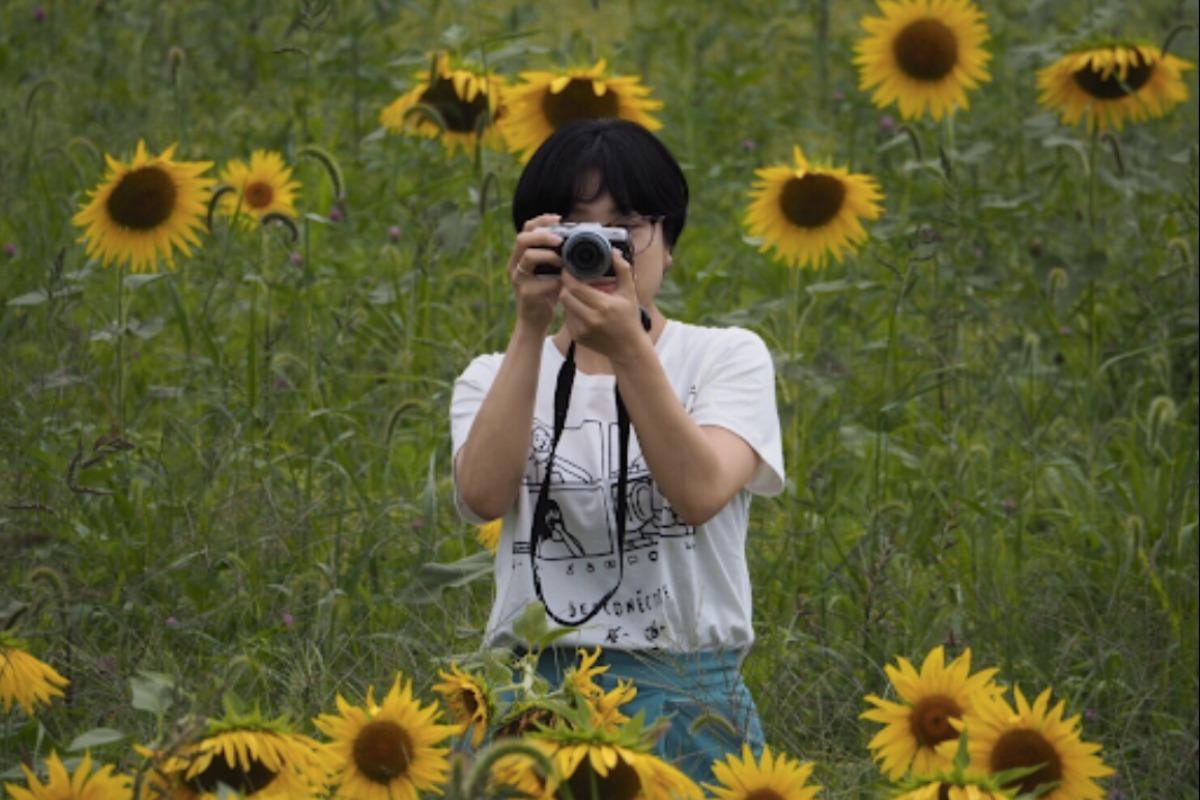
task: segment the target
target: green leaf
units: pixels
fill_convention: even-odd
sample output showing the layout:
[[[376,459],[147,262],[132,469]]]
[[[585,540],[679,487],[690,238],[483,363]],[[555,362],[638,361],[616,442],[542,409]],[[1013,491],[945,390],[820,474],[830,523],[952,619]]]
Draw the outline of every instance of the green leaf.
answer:
[[[126,734],[121,731],[112,728],[98,727],[85,732],[76,737],[67,748],[70,752],[84,750],[118,742],[126,739]]]
[[[492,574],[494,567],[494,557],[487,551],[481,550],[454,562],[446,563],[426,563],[419,568],[404,594],[407,601],[419,604],[435,602],[443,589],[454,587],[461,587]]]
[[[146,711],[159,716],[163,715],[170,706],[175,686],[174,679],[166,674],[144,670],[140,670],[136,675],[130,678],[132,697],[131,705],[136,709]]]

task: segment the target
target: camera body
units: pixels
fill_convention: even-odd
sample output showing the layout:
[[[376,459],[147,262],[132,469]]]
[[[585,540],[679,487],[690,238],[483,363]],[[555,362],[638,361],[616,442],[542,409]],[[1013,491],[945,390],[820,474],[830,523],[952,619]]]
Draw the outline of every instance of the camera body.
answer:
[[[575,223],[568,222],[549,227],[549,231],[562,238],[562,242],[555,250],[561,257],[567,270],[576,278],[583,281],[594,281],[615,276],[612,255],[613,249],[618,249],[627,261],[632,263],[633,253],[628,231],[619,227],[608,227],[591,222]]]

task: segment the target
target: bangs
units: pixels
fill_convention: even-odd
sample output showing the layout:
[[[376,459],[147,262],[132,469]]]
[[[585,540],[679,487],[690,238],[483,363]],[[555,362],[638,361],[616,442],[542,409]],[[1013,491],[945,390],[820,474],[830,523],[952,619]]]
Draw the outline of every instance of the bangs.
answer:
[[[673,246],[686,221],[688,190],[686,179],[674,157],[655,136],[637,124],[623,120],[606,119],[580,121],[563,127],[547,140],[534,155],[522,174],[514,196],[513,224],[519,232],[527,220],[544,213],[569,214],[576,205],[592,201],[607,191],[620,213],[663,217],[664,234],[668,246]]]

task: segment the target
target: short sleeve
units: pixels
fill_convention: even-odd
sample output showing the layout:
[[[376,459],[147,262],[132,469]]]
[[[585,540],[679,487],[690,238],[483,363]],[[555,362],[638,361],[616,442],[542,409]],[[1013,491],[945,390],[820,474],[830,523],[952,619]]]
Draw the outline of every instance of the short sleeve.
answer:
[[[503,357],[499,353],[477,356],[459,376],[454,383],[450,409],[451,449],[451,462],[453,466],[459,451],[466,442],[475,418],[494,380]],[[477,516],[462,502],[457,486],[457,476],[452,466],[455,482],[455,504],[460,517],[473,524],[483,524],[490,521]]]
[[[736,434],[750,445],[762,459],[746,487],[751,493],[767,496],[778,495],[784,488],[784,471],[780,425],[776,402],[774,366],[770,352],[760,337],[747,329],[724,329],[722,338],[711,345],[714,349],[708,356],[708,362],[700,373],[692,416],[697,425],[722,427]]]

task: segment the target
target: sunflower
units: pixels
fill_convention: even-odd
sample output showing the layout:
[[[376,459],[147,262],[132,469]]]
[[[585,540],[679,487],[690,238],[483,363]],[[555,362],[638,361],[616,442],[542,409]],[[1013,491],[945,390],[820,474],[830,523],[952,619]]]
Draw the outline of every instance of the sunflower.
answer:
[[[497,519],[477,527],[476,538],[478,542],[494,555],[498,549],[503,523],[503,519]]]
[[[1053,709],[1049,709],[1050,689],[1043,691],[1031,707],[1018,687],[1014,692],[1017,705],[1015,712],[1001,696],[990,696],[964,717],[972,769],[992,774],[1012,769],[1040,766],[1037,771],[1007,786],[1022,793],[1034,791],[1041,784],[1056,783],[1056,787],[1040,796],[1040,800],[1102,800],[1105,791],[1092,779],[1109,776],[1114,772],[1098,757],[1101,745],[1083,742],[1080,737],[1079,716],[1063,720],[1065,701],[1060,701]]]
[[[272,213],[295,217],[294,195],[300,184],[291,180],[292,170],[285,163],[278,152],[257,150],[252,153],[248,164],[236,158],[228,162],[221,174],[221,181],[235,189],[220,198],[221,211],[229,216],[239,213],[260,221],[265,215]]]
[[[899,792],[894,796],[894,800],[1011,800],[1011,795],[1004,791],[973,784],[960,785],[941,781],[933,781],[917,788]]]
[[[782,753],[772,755],[770,748],[765,747],[757,763],[748,744],[744,744],[741,759],[730,753],[724,761],[719,760],[713,763],[713,775],[721,785],[715,786],[706,784],[705,788],[718,800],[812,800],[821,789],[819,785],[807,783],[814,767],[812,763],[802,763]]]
[[[127,164],[106,154],[108,173],[103,182],[93,189],[87,203],[73,218],[74,225],[87,228],[80,240],[86,242],[87,256],[101,259],[105,266],[115,261],[128,262],[134,272],[154,270],[159,255],[172,267],[175,248],[187,255],[199,242],[194,229],[201,227],[213,179],[200,176],[212,166],[211,162],[174,161],[175,144],[156,156],[148,155],[143,141],[139,141],[133,159]]]
[[[7,714],[15,703],[20,706],[26,714],[32,716],[37,705],[48,705],[53,697],[63,697],[63,690],[70,682],[52,667],[26,652],[24,643],[0,631],[0,702]]]
[[[224,718],[206,721],[201,737],[164,754],[139,747],[138,752],[154,760],[145,796],[184,800],[207,800],[229,790],[238,792],[239,796],[264,800],[284,800],[288,798],[316,798],[324,796],[326,779],[332,768],[330,757],[319,743],[306,736],[293,732],[289,723],[282,718],[268,719],[257,711],[243,713],[227,706]]]
[[[863,712],[859,717],[886,725],[868,744],[884,773],[894,781],[911,768],[918,775],[930,774],[951,765],[953,756],[938,745],[958,739],[959,734],[950,721],[959,719],[997,691],[992,681],[996,669],[986,669],[970,675],[970,649],[946,665],[944,661],[944,649],[939,645],[926,656],[919,674],[908,660],[898,657],[899,668],[885,664],[885,671],[902,702],[893,702],[868,694],[865,699],[875,707]]]
[[[611,732],[594,729],[584,730],[563,728],[544,732],[538,737],[555,745],[552,757],[554,770],[547,780],[546,796],[557,799],[567,794],[559,790],[565,786],[574,800],[698,800],[703,796],[698,786],[681,771],[644,749],[622,740],[622,731]]]
[[[486,683],[475,675],[463,671],[457,665],[452,663],[450,672],[439,671],[439,676],[443,682],[433,686],[433,690],[444,698],[452,716],[464,727],[464,732],[472,732],[471,742],[472,747],[478,748],[486,735],[487,728],[494,715],[495,702]]]
[[[380,120],[384,127],[394,132],[403,132],[431,138],[440,138],[447,151],[452,153],[461,146],[468,153],[480,142],[501,150],[504,143],[493,124],[502,117],[501,94],[505,79],[468,66],[452,67],[448,56],[443,52],[434,58],[430,69],[416,73],[416,85],[382,110]],[[420,113],[430,108],[435,114]]]
[[[1163,52],[1153,45],[1112,43],[1075,50],[1038,72],[1039,103],[1058,111],[1064,124],[1073,125],[1085,116],[1088,130],[1121,129],[1125,121],[1140,122],[1150,117],[1161,117],[1188,98],[1188,90],[1180,74],[1194,67],[1191,62]]]
[[[844,251],[853,252],[868,237],[859,219],[877,219],[882,213],[882,193],[874,178],[839,168],[811,165],[797,145],[793,150],[794,165],[777,165],[757,170],[758,181],[750,193],[751,203],[743,219],[752,237],[762,237],[761,253],[774,247],[777,255],[792,267],[823,267],[829,254],[840,263]]]
[[[398,674],[393,685],[380,705],[375,702],[373,688],[368,689],[365,707],[352,706],[339,695],[336,700],[339,715],[322,714],[315,721],[316,726],[333,740],[328,746],[336,758],[334,783],[338,786],[336,797],[351,800],[416,800],[420,791],[437,791],[448,779],[448,748],[435,746],[458,731],[459,726],[437,724],[438,711],[434,703],[424,708],[413,697],[411,683],[404,682]]]
[[[968,108],[967,91],[991,79],[986,67],[991,55],[983,46],[989,37],[983,14],[970,0],[877,0],[882,16],[864,17],[860,23],[869,35],[857,43],[855,61],[859,69],[859,85],[864,91],[873,89],[872,100],[880,109],[898,101],[901,116],[913,120],[927,112],[937,121],[956,107]]]
[[[527,161],[547,138],[566,123],[581,119],[620,118],[635,122],[650,130],[661,129],[661,123],[647,113],[662,108],[662,102],[649,97],[651,89],[642,85],[636,76],[606,76],[607,61],[601,58],[592,67],[568,69],[564,72],[528,71],[520,73],[522,83],[504,91],[505,114],[498,124],[512,152],[521,152],[521,161]]]
[[[36,774],[24,764],[20,765],[26,779],[28,789],[9,783],[4,786],[12,800],[127,800],[132,797],[132,782],[129,776],[114,773],[112,765],[104,765],[93,773],[90,752],[85,753],[72,776],[57,755],[53,751],[46,760],[48,771],[48,780],[43,784]]]

